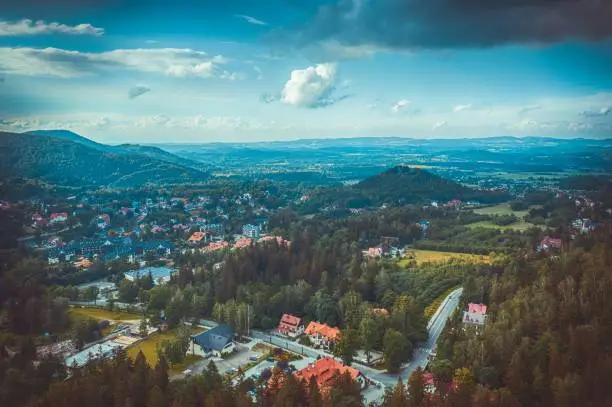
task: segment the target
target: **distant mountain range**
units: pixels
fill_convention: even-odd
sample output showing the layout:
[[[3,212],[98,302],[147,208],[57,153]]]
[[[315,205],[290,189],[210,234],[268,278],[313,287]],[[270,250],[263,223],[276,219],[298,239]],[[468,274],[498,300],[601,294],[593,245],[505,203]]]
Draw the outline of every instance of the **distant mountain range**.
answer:
[[[202,169],[202,164],[188,159],[180,157],[155,146],[150,146],[134,144],[125,144],[114,146],[98,143],[71,131],[65,130],[37,130],[24,133],[39,136],[48,137],[71,141],[99,151],[117,154],[128,155],[143,155],[152,158],[176,164],[182,166],[198,169]]]
[[[157,148],[128,145],[116,146],[109,146],[95,142],[72,132],[57,130],[17,133],[0,132],[0,175],[4,178],[23,178],[36,179],[52,184],[67,186],[93,186],[124,187],[139,186],[149,183],[156,184],[194,182],[202,181],[209,177],[207,173],[191,167],[188,161]]]

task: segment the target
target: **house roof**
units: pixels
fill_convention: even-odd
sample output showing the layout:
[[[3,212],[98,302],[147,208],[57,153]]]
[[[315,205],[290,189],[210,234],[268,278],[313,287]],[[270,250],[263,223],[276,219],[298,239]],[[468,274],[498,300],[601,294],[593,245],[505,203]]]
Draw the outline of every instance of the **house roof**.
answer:
[[[301,321],[301,319],[292,315],[288,314],[284,314],[281,318],[280,324],[284,324],[296,327],[300,325]]]
[[[343,364],[331,358],[327,357],[326,358],[322,358],[295,373],[296,378],[302,379],[309,383],[312,377],[314,377],[319,387],[322,391],[328,390],[332,384],[332,379],[338,374],[342,374],[349,373],[352,379],[355,380],[361,373],[360,371],[352,367]]]
[[[313,335],[317,334],[321,336],[325,337],[331,340],[336,340],[340,334],[340,330],[337,328],[331,327],[326,324],[322,324],[314,321],[311,321],[305,331],[306,335]]]
[[[202,232],[194,232],[188,240],[190,242],[200,242],[206,235],[206,233]]]
[[[371,311],[372,313],[377,314],[384,316],[389,316],[389,312],[387,309],[383,308],[372,308]]]
[[[231,327],[225,324],[220,324],[215,327],[207,331],[191,337],[193,341],[204,349],[210,349],[219,351],[223,349],[226,345],[232,341],[234,332]]]
[[[468,311],[469,313],[486,314],[487,310],[487,305],[483,304],[468,303]]]

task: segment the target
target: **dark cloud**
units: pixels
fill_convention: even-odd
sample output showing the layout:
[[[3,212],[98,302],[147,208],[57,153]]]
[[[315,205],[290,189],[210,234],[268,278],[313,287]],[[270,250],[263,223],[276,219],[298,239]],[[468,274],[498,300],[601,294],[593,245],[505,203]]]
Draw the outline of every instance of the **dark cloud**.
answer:
[[[595,110],[585,111],[581,113],[582,116],[588,118],[594,118],[607,116],[611,112],[611,108],[610,107],[606,107],[598,110]]]
[[[135,86],[129,90],[128,95],[129,99],[134,99],[150,91],[151,90],[149,87],[145,86]]]
[[[345,46],[369,45],[389,49],[447,49],[471,47],[489,47],[504,44],[549,44],[573,39],[591,41],[601,40],[612,36],[612,1],[607,0],[401,0],[340,0],[333,4],[320,7],[316,17],[295,32],[294,40],[301,46],[307,46],[320,41],[333,40]]]
[[[277,101],[281,99],[279,94],[274,94],[269,92],[265,92],[260,95],[259,100],[263,103],[269,104]]]

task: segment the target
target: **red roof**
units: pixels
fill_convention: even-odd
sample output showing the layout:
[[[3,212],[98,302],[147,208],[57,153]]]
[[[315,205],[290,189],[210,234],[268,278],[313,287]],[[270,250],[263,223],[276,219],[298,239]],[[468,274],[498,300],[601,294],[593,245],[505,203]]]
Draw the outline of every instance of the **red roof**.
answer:
[[[308,384],[313,376],[314,377],[321,392],[324,393],[328,391],[333,384],[333,378],[338,374],[344,374],[348,372],[353,380],[357,379],[357,377],[361,375],[361,372],[353,367],[347,366],[331,358],[322,358],[295,373],[296,378],[305,380]]]
[[[301,323],[301,319],[292,315],[288,314],[284,314],[281,319],[278,328],[279,332],[295,332]]]
[[[553,247],[559,249],[562,247],[562,240],[557,238],[552,238],[548,236],[547,236],[542,240],[541,245],[546,246]]]
[[[326,338],[330,340],[337,340],[340,333],[340,329],[331,327],[326,324],[323,324],[313,321],[312,320],[304,332],[308,335],[318,335]]]
[[[62,213],[55,213],[51,214],[50,219],[53,220],[60,218],[67,218],[68,216],[68,214],[64,212]]]
[[[481,304],[469,303],[468,306],[468,311],[469,313],[486,314],[487,310],[487,305]]]

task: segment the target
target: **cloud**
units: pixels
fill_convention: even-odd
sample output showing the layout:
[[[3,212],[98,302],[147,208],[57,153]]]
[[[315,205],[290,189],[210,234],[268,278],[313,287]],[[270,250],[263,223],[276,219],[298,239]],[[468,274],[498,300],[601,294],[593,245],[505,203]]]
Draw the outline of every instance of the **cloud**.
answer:
[[[161,74],[177,77],[195,77],[206,78],[217,77],[230,80],[240,79],[240,75],[222,70],[218,66],[228,63],[227,59],[220,55],[212,57],[204,52],[190,49],[160,48],[119,49],[98,53],[92,53],[66,50],[55,48],[6,48],[0,48],[0,72],[26,76],[39,76],[69,78],[88,76],[119,69],[135,70],[141,72]]]
[[[134,87],[129,90],[128,95],[129,99],[134,99],[152,90],[148,87],[143,85],[139,85]]]
[[[453,112],[459,112],[467,110],[471,110],[473,107],[473,105],[471,104],[458,104],[460,105],[455,105],[453,108]]]
[[[410,101],[406,99],[402,99],[396,102],[395,102],[391,108],[391,109],[394,113],[398,113],[399,111],[403,109],[407,106],[411,104],[411,101]]]
[[[41,20],[35,22],[29,19],[22,20],[13,22],[5,21],[0,21],[0,37],[13,36],[23,36],[57,34],[79,35],[102,36],[105,30],[87,23],[70,26],[54,22],[47,23]]]
[[[301,47],[319,42],[332,41],[347,47],[366,46],[374,48],[415,50],[422,49],[448,49],[489,47],[508,44],[549,44],[572,40],[597,41],[612,37],[612,2],[600,0],[585,1],[567,0],[510,0],[502,1],[480,0],[433,0],[424,2],[419,0],[336,0],[331,4],[322,6],[313,19],[283,35],[293,34],[293,40]]]
[[[446,126],[447,124],[447,122],[445,121],[438,121],[432,126],[432,130],[434,130],[434,131],[438,129]]]
[[[262,80],[263,78],[263,73],[261,69],[257,66],[253,66],[253,70],[258,74],[257,79],[258,80]]]
[[[594,118],[607,116],[610,113],[611,109],[610,107],[605,107],[598,110],[590,110],[582,112],[581,115],[587,118]]]
[[[303,69],[292,71],[290,79],[286,83],[281,93],[281,102],[299,107],[314,108],[329,106],[347,97],[347,96],[336,97],[334,94],[336,89],[336,80],[337,66],[332,63],[325,63]]]
[[[281,99],[281,95],[279,94],[273,94],[269,92],[265,92],[260,95],[259,99],[262,103],[266,103],[267,104],[275,102]]]
[[[462,104],[454,106],[453,111],[455,112],[459,112],[472,109],[472,104]]]
[[[267,25],[267,23],[255,18],[251,16],[240,14],[235,15],[235,16],[242,19],[251,24],[265,26]]]
[[[532,105],[528,105],[524,107],[521,108],[518,112],[519,115],[521,115],[534,111],[542,109],[542,105],[538,104],[534,104]]]

